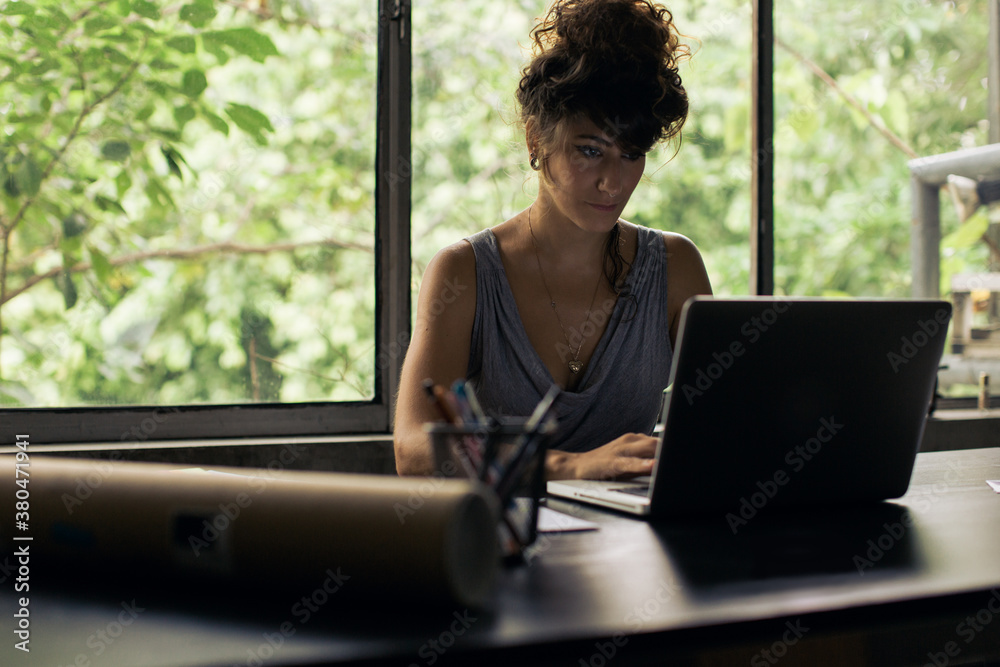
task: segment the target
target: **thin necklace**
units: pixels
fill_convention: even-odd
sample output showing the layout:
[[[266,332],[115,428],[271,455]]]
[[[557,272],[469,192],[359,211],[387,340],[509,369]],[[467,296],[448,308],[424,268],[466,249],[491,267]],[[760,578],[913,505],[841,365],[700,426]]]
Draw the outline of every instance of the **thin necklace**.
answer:
[[[569,336],[558,312],[557,307],[547,283],[541,266],[536,239],[534,235],[531,223],[531,215],[532,207],[528,209],[528,225],[537,265],[542,282],[550,301],[550,305],[569,348],[573,349]],[[568,363],[569,369],[572,375],[578,375],[584,364],[578,359],[583,343],[583,336],[577,346],[572,358]],[[601,277],[599,274],[590,305],[587,311],[585,322],[589,320],[601,281]]]

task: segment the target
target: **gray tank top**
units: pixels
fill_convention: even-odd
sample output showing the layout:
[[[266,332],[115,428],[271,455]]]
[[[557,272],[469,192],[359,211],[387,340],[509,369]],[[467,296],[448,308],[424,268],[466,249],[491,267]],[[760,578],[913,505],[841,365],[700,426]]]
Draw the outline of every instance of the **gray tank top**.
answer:
[[[672,352],[669,337],[666,274],[667,254],[661,232],[639,226],[637,254],[625,282],[624,292],[613,306],[594,309],[593,321],[607,316],[608,324],[575,390],[562,392],[554,407],[560,426],[549,446],[568,451],[585,451],[605,444],[627,432],[652,433],[659,414],[663,390],[668,384]],[[467,238],[475,251],[477,279],[477,301],[467,376],[485,410],[495,415],[507,417],[527,417],[554,380],[532,346],[520,318],[492,230],[487,229]]]

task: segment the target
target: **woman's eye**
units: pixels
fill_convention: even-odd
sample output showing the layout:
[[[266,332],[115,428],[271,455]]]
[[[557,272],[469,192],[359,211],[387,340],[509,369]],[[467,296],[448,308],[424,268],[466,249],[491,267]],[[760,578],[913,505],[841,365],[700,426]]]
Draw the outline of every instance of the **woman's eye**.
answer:
[[[576,147],[578,151],[586,157],[593,158],[600,157],[601,152],[598,148],[591,146],[581,145]]]
[[[633,162],[639,160],[645,154],[641,153],[623,153],[622,156],[625,159]]]

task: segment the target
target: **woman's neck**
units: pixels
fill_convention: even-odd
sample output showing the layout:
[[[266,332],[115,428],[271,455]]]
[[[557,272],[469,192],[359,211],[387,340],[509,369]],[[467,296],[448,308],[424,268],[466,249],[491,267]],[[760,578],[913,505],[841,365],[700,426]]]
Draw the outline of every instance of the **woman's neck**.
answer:
[[[543,197],[539,196],[527,211],[528,225],[538,252],[556,264],[566,261],[578,263],[602,262],[609,232],[596,233],[582,229]]]

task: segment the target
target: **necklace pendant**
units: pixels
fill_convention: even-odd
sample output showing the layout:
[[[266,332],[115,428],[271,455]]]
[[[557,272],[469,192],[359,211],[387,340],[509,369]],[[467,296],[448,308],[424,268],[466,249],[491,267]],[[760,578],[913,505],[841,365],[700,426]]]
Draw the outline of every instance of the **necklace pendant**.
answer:
[[[568,363],[569,368],[572,374],[577,374],[581,369],[583,364],[580,361],[574,360]]]

